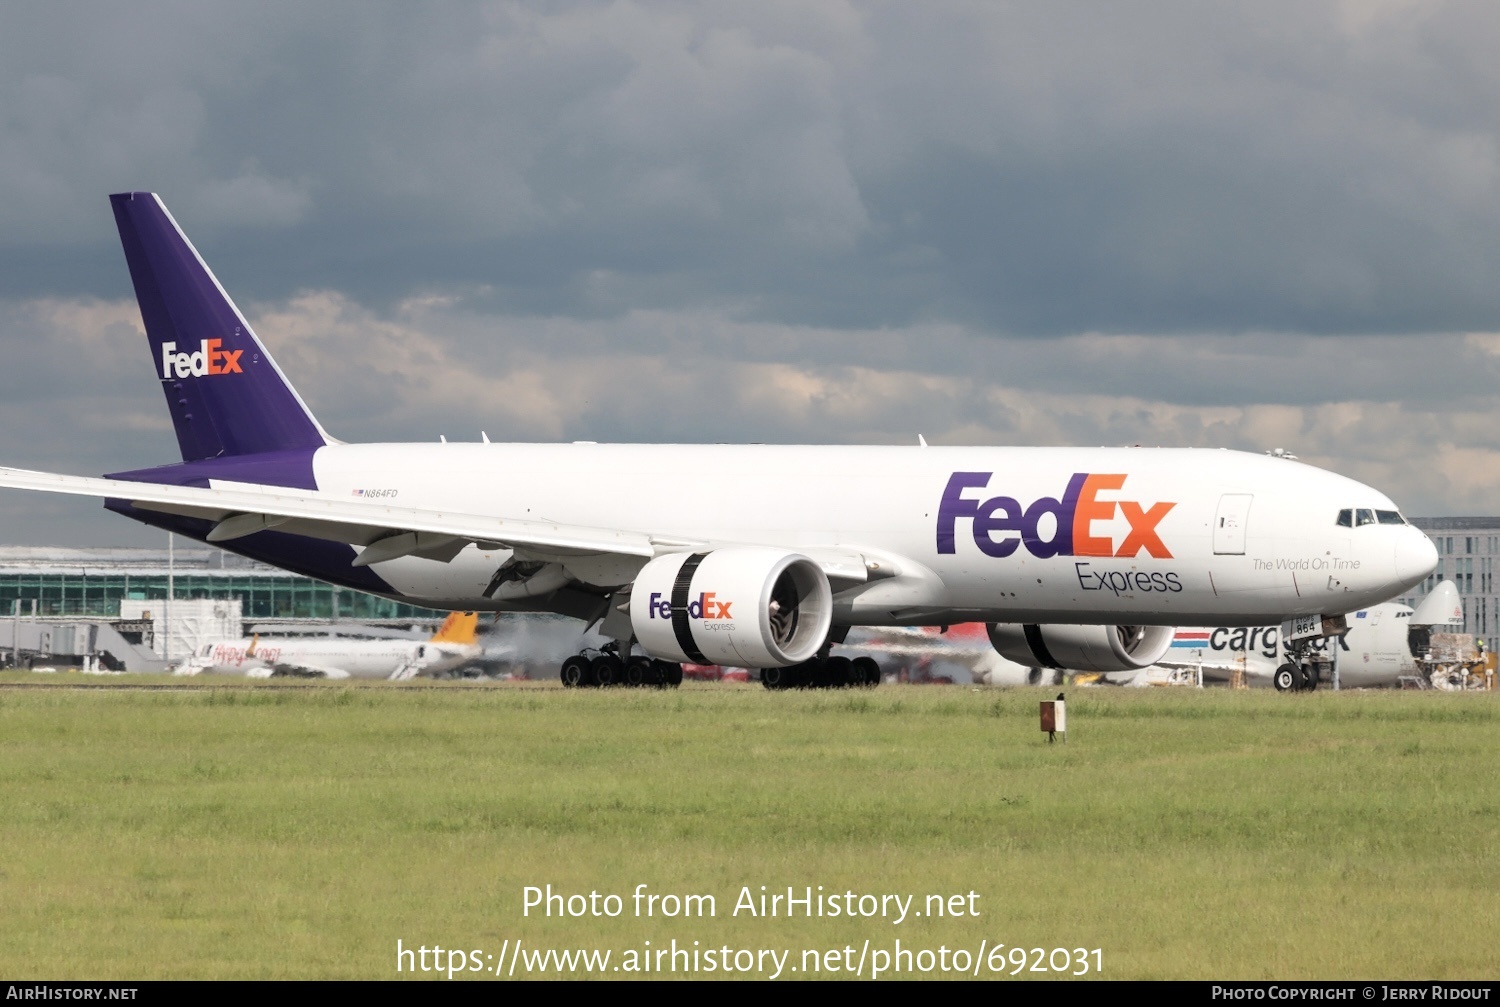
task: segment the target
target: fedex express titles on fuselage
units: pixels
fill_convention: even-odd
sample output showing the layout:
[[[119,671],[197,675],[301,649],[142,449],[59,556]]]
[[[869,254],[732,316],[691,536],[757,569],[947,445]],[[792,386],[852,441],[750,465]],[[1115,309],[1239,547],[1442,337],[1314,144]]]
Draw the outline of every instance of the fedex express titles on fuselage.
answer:
[[[1106,498],[1105,494],[1121,490],[1129,476],[1124,473],[1099,474],[1073,473],[1061,498],[1041,497],[1025,506],[1012,496],[998,495],[982,500],[965,496],[967,490],[989,486],[992,472],[958,472],[950,476],[938,511],[937,554],[956,554],[956,529],[961,518],[969,520],[975,547],[988,557],[1003,558],[1015,555],[1020,547],[1037,560],[1060,556],[1108,557],[1134,559],[1142,554],[1165,561],[1175,558],[1159,536],[1158,525],[1177,504],[1172,501],[1158,501],[1145,508],[1138,500]],[[1184,586],[1175,570],[1099,570],[1094,562],[1080,561],[1072,563],[1081,591],[1107,590],[1117,595],[1124,593],[1182,592]],[[1127,529],[1117,545],[1112,529],[1118,526],[1117,514]]]
[[[1432,545],[1383,494],[1356,481],[1290,460],[1222,450],[959,447],[439,443],[345,444],[328,436],[154,194],[126,193],[110,197],[183,462],[95,479],[4,469],[0,485],[105,497],[107,507],[131,518],[326,581],[437,609],[554,611],[598,624],[606,635],[666,660],[785,668],[823,652],[831,630],[840,625],[1005,624],[1265,625],[1293,616],[1342,613],[1383,601],[1421,581],[1437,562]],[[1341,527],[1337,515],[1355,509],[1387,516],[1358,527]],[[1054,637],[1059,649],[1096,646],[1064,635]]]

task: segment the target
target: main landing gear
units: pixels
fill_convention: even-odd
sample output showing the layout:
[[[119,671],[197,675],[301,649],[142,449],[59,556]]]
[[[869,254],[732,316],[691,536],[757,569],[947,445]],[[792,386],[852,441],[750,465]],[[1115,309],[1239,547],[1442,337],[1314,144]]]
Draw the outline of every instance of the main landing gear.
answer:
[[[586,651],[568,658],[562,663],[560,675],[562,684],[568,688],[610,687],[614,686],[676,688],[681,684],[683,677],[681,664],[639,656],[621,658],[618,644],[611,643],[596,651]]]
[[[843,656],[832,656],[824,658],[814,658],[791,667],[765,668],[761,670],[761,682],[766,689],[873,687],[881,682],[881,672],[876,660],[866,656],[851,659]]]

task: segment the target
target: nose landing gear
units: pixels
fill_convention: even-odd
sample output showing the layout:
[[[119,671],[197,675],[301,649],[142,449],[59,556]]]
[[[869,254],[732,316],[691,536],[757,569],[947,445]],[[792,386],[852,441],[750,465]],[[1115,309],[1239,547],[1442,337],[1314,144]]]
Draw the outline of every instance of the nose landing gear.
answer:
[[[1316,691],[1321,678],[1321,669],[1319,664],[1315,662],[1304,664],[1288,662],[1279,666],[1274,673],[1273,682],[1277,691]]]
[[[1315,691],[1325,673],[1333,689],[1340,689],[1339,652],[1345,647],[1343,639],[1350,629],[1344,615],[1297,616],[1282,623],[1279,636],[1281,651],[1285,661],[1273,672],[1273,685],[1280,692]]]
[[[1348,630],[1341,618],[1337,624],[1326,620],[1322,628],[1335,630],[1324,635],[1287,639],[1288,634],[1284,629],[1282,639],[1284,662],[1277,667],[1273,675],[1273,684],[1278,691],[1315,691],[1325,675],[1336,690],[1339,686],[1338,671],[1338,656],[1342,643],[1342,634]]]

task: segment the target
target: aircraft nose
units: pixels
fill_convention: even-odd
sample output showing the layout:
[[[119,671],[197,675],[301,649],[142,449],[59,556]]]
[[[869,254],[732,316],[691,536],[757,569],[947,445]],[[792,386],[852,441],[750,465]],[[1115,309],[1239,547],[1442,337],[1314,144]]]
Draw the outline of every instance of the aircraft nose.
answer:
[[[1395,572],[1398,579],[1409,585],[1415,585],[1429,575],[1438,564],[1438,553],[1432,541],[1424,534],[1414,528],[1402,529],[1410,533],[1399,537],[1395,546]]]

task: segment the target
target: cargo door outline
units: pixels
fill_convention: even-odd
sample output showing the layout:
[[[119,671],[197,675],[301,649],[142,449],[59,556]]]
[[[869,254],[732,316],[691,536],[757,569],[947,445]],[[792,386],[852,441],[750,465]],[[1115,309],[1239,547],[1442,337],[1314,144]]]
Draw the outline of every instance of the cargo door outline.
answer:
[[[1254,494],[1223,494],[1220,499],[1215,518],[1213,532],[1213,551],[1215,555],[1244,555],[1249,514]]]

